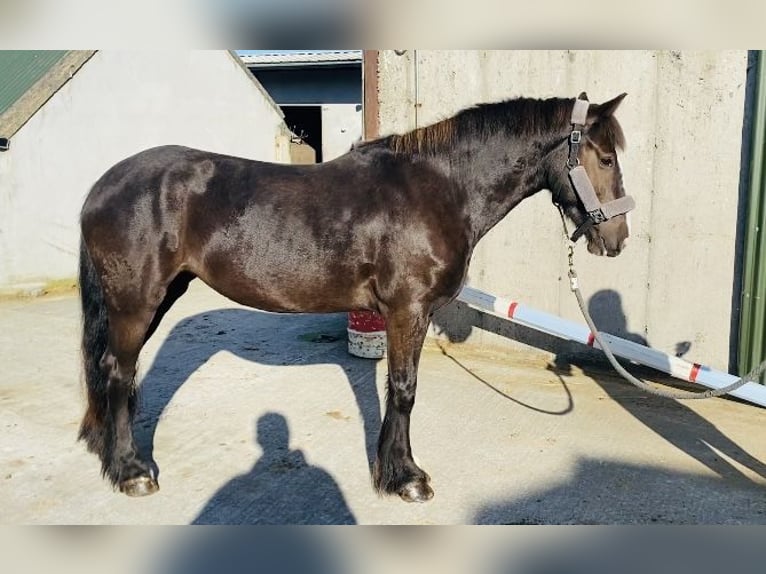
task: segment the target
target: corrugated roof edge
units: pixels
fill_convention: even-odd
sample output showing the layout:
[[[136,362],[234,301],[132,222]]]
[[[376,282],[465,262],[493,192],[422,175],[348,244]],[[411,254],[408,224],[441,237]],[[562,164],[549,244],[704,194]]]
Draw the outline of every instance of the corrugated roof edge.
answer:
[[[309,52],[291,53],[258,54],[241,56],[242,62],[247,66],[259,67],[278,66],[292,65],[296,66],[305,65],[350,64],[361,63],[363,58],[363,52],[360,50],[345,50],[339,51],[313,53]]]
[[[0,137],[9,138],[16,134],[31,117],[92,57],[95,51],[69,51],[44,75],[8,108],[0,117]]]

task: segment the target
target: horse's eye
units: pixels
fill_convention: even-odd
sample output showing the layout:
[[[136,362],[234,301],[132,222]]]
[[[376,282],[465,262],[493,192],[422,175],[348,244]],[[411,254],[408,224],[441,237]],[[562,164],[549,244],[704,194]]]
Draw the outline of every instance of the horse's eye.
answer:
[[[610,157],[605,157],[600,159],[600,164],[602,167],[609,168],[613,167],[614,163],[613,159]]]

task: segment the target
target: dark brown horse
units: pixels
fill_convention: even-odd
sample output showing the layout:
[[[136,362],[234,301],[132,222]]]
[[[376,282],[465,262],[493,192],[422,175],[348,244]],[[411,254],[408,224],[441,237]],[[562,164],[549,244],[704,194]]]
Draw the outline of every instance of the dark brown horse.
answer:
[[[88,194],[81,215],[80,285],[84,319],[83,352],[89,404],[78,435],[101,460],[103,474],[124,493],[143,496],[159,489],[149,464],[136,449],[132,432],[137,390],[134,379],[139,352],[165,313],[195,277],[238,303],[273,312],[334,312],[369,308],[382,314],[386,321],[389,366],[385,416],[380,433],[372,481],[380,493],[396,493],[408,501],[424,501],[433,497],[428,475],[413,462],[409,435],[410,415],[415,399],[418,362],[431,314],[456,296],[463,285],[473,249],[479,240],[522,200],[543,189],[551,190],[554,201],[577,226],[583,224],[589,215],[570,182],[567,163],[572,148],[603,203],[625,196],[615,150],[623,145],[622,131],[613,114],[625,94],[606,103],[584,105],[581,143],[574,142],[572,120],[573,99],[518,99],[473,107],[439,123],[401,135],[393,135],[357,145],[345,155],[327,163],[310,166],[277,165],[174,146],[152,148],[120,162],[104,174]],[[590,252],[614,256],[620,252],[628,232],[624,214],[584,228]]]

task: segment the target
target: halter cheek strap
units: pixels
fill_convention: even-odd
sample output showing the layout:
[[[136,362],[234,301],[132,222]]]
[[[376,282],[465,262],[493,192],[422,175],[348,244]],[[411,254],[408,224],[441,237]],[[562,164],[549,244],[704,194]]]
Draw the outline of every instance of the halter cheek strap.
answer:
[[[583,135],[583,129],[586,123],[589,104],[587,100],[579,98],[575,100],[571,116],[572,129],[569,139],[569,154],[567,162],[570,180],[576,193],[588,215],[586,221],[577,228],[571,237],[571,241],[576,241],[589,227],[606,221],[616,216],[621,215],[635,208],[635,203],[632,197],[624,196],[603,204],[600,202],[584,167],[579,164],[579,149]]]

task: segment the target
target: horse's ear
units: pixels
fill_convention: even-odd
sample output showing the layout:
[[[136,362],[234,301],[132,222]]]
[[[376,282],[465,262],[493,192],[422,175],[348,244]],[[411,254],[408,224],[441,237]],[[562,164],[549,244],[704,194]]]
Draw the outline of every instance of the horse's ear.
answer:
[[[588,100],[588,97],[586,92],[584,91],[579,94],[578,99]]]
[[[597,106],[597,112],[600,117],[604,118],[612,116],[624,98],[628,93],[623,93],[618,96],[607,102],[601,104]]]

